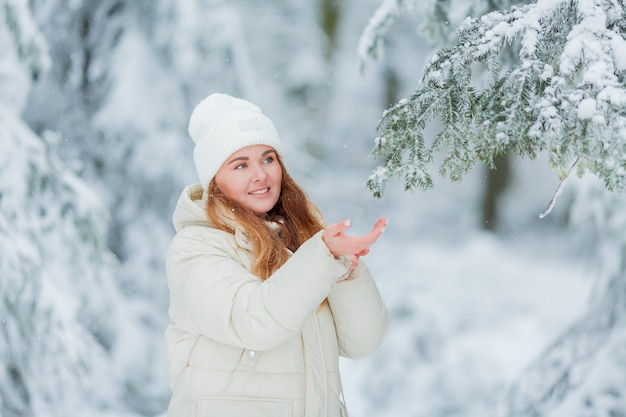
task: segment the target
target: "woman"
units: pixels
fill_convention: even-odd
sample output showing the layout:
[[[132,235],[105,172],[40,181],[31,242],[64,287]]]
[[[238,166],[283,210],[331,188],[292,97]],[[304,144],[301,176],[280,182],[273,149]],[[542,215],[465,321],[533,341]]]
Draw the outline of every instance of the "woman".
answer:
[[[385,228],[386,220],[379,219],[370,233],[364,236],[347,236],[344,232],[351,226],[348,221],[325,227],[319,212],[285,170],[281,157],[283,152],[279,137],[271,121],[252,103],[223,94],[212,94],[197,105],[190,118],[189,133],[195,143],[194,162],[200,183],[186,187],[179,200],[173,218],[176,231],[166,262],[170,299],[170,324],[166,331],[170,375],[173,394],[168,411],[168,417],[346,417],[338,368],[338,357],[358,358],[368,355],[382,342],[387,326],[387,311],[371,275],[361,260]]]

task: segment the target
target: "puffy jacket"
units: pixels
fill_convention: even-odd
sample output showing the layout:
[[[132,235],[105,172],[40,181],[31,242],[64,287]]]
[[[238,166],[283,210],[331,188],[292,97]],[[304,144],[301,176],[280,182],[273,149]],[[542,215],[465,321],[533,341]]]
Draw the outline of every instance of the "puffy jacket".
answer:
[[[234,225],[234,234],[212,227],[205,213],[206,194],[199,185],[185,187],[174,213],[175,236],[167,256],[166,266],[170,297],[170,323],[165,332],[168,354],[172,394],[167,417],[332,417],[345,416],[338,365],[338,357],[358,358],[368,355],[381,344],[387,329],[387,311],[371,275],[362,261],[346,280],[339,279],[347,274],[348,266],[331,254],[318,233],[307,241],[267,280],[262,281],[251,273],[253,251],[244,233]]]

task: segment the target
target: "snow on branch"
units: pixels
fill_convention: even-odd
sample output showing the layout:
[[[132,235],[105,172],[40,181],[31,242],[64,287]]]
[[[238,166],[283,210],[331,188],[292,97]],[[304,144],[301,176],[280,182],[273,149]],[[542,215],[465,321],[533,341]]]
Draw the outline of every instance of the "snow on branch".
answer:
[[[368,186],[376,196],[382,196],[387,180],[393,176],[403,177],[407,189],[431,187],[432,183],[429,167],[439,153],[443,153],[438,172],[454,181],[461,180],[477,160],[492,166],[494,157],[507,152],[520,157],[535,158],[539,152],[547,152],[552,167],[561,180],[567,177],[572,160],[577,160],[577,175],[589,171],[601,178],[608,190],[624,191],[626,187],[626,10],[622,2],[607,0],[540,0],[534,4],[512,7],[508,10],[489,13],[479,18],[467,18],[457,30],[458,41],[450,47],[440,49],[430,59],[415,93],[384,112],[378,126],[380,133],[371,154],[384,162],[369,179]],[[441,129],[431,138],[425,137],[425,130],[434,121],[441,122]]]
[[[412,8],[416,0],[384,0],[370,19],[363,33],[360,38],[357,50],[361,63],[361,70],[363,70],[366,63],[371,59],[377,59],[383,54],[383,44],[386,33],[393,25],[397,19],[404,11]]]

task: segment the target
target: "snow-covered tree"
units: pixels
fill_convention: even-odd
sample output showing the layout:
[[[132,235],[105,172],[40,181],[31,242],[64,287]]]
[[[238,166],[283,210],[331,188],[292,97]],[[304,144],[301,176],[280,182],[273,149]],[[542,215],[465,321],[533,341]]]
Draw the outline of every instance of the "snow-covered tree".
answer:
[[[0,134],[0,151],[2,166],[0,170],[0,270],[0,413],[4,416],[46,415],[59,416],[105,408],[116,403],[123,409],[124,371],[115,364],[120,338],[131,325],[118,325],[123,322],[114,276],[116,261],[106,247],[106,223],[108,216],[95,194],[57,159],[54,145],[60,138],[50,132],[39,138],[12,112],[3,107]]]
[[[58,147],[62,140],[60,135],[49,130],[36,135],[21,118],[32,85],[46,75],[51,63],[48,47],[25,1],[19,0],[1,0],[0,5],[0,220],[0,413],[3,417],[89,415],[132,415],[132,386],[142,375],[131,376],[134,339],[143,334],[141,318],[145,313],[145,307],[122,298],[115,276],[119,264],[105,243],[109,217],[98,195],[58,157]]]
[[[384,162],[371,177],[368,183],[375,195],[382,195],[386,181],[392,176],[403,176],[407,189],[431,187],[432,179],[428,167],[440,151],[445,153],[439,165],[439,172],[453,180],[460,180],[478,160],[492,166],[495,155],[508,151],[516,155],[533,158],[540,152],[547,151],[552,165],[561,179],[565,178],[574,165],[579,175],[588,170],[602,178],[608,189],[623,190],[626,186],[626,150],[623,109],[626,102],[624,74],[626,70],[625,9],[619,2],[566,1],[544,0],[537,3],[490,13],[480,18],[468,18],[457,31],[458,39],[452,47],[442,49],[431,57],[418,88],[410,98],[402,100],[384,113],[379,126],[381,133],[372,154],[383,157]],[[516,49],[519,59],[513,66],[503,68],[501,55],[510,48]],[[443,127],[430,142],[423,136],[424,129],[435,121],[440,121]],[[488,72],[486,85],[477,85],[473,73],[479,69]]]
[[[507,8],[512,4],[526,3],[527,0],[518,1],[502,0],[494,1],[478,0],[468,1],[446,0],[436,0],[424,2],[400,0],[386,0],[381,5],[369,22],[361,37],[358,50],[361,61],[362,72],[372,59],[383,55],[389,33],[394,26],[403,25],[415,25],[406,16],[412,17],[416,24],[418,33],[433,47],[448,47],[454,42],[454,31],[450,29],[457,27],[467,17],[479,16],[492,11]],[[499,210],[499,201],[511,183],[511,159],[507,153],[494,156],[493,166],[498,170],[481,168],[485,170],[481,207],[481,225],[484,229],[493,230],[498,226]],[[401,96],[388,100],[388,106],[399,100]],[[510,54],[503,54],[503,62],[511,59]]]
[[[535,4],[519,5],[464,20],[457,30],[455,42],[434,52],[413,95],[401,100],[383,113],[372,155],[382,158],[382,163],[369,178],[368,186],[376,196],[382,196],[388,180],[395,176],[403,178],[405,189],[427,189],[433,186],[430,166],[436,163],[440,174],[454,181],[461,181],[478,160],[493,168],[495,158],[507,152],[518,157],[534,158],[544,153],[561,182],[543,215],[549,213],[567,178],[575,173],[583,179],[572,184],[570,219],[571,233],[581,239],[585,254],[596,263],[597,288],[588,312],[539,357],[514,384],[497,416],[614,416],[623,414],[626,407],[624,347],[626,320],[626,225],[624,212],[626,184],[626,7],[623,1],[559,0],[538,0]],[[373,18],[361,41],[361,53],[368,57],[374,57],[386,29],[404,2],[386,2],[394,5]]]

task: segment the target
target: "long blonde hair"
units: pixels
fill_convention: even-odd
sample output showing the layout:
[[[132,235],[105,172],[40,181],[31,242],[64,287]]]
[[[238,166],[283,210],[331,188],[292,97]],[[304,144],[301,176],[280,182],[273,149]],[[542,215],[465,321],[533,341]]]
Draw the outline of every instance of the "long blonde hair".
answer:
[[[244,207],[228,198],[219,188],[213,178],[208,187],[209,194],[206,207],[207,216],[216,227],[234,234],[233,226],[229,226],[229,220],[235,222],[244,232],[252,245],[255,260],[251,272],[262,280],[269,278],[280,266],[286,262],[290,255],[286,248],[294,252],[307,240],[324,227],[320,211],[310,200],[306,194],[287,172],[282,161],[279,156],[277,159],[281,167],[282,174],[281,191],[280,196],[276,204],[268,213],[260,215]],[[278,233],[271,229],[268,222],[273,222],[278,225],[280,229]]]

